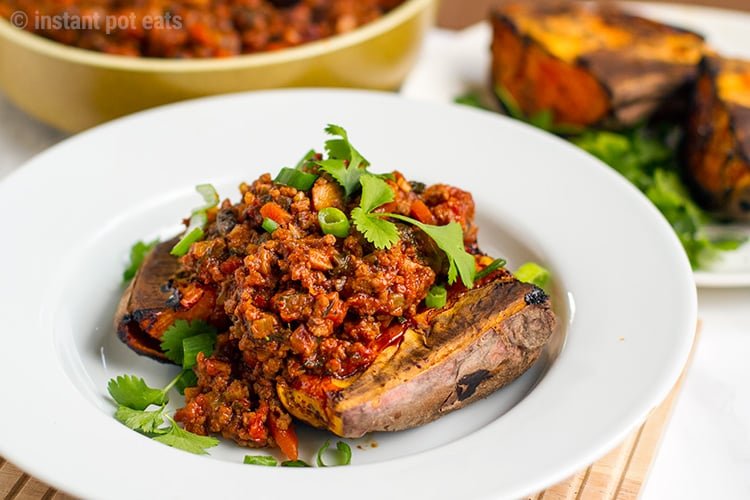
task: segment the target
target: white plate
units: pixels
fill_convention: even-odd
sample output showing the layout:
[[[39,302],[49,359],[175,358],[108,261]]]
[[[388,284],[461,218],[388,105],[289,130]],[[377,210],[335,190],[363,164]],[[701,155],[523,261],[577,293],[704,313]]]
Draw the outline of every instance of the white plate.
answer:
[[[620,177],[571,145],[509,119],[465,108],[403,100],[391,95],[351,91],[297,90],[227,96],[179,104],[125,118],[74,137],[35,158],[0,185],[0,210],[6,214],[0,271],[0,315],[3,319],[3,410],[0,414],[0,453],[29,472],[73,494],[94,498],[177,497],[328,498],[356,490],[358,498],[483,498],[516,497],[533,492],[562,479],[609,451],[667,395],[685,362],[696,325],[696,293],[689,265],[672,231],[647,200]],[[245,451],[228,442],[204,458],[175,450],[138,435],[116,422],[105,389],[107,378],[126,372],[138,373],[155,386],[171,377],[169,368],[134,354],[115,339],[111,322],[125,256],[134,240],[175,233],[178,221],[197,203],[193,185],[210,180],[227,196],[235,196],[236,184],[295,161],[305,150],[322,144],[324,123],[341,123],[378,171],[399,169],[412,179],[455,184],[471,191],[477,201],[481,246],[516,266],[526,259],[541,260],[551,268],[555,278],[554,301],[561,329],[540,362],[520,380],[485,400],[421,428],[397,434],[380,434],[352,444],[379,443],[378,448],[354,449],[354,466],[326,469],[274,469],[240,464]],[[312,430],[303,436],[302,456],[307,459],[325,435]]]
[[[417,65],[402,89],[402,94],[408,97],[441,102],[451,102],[455,97],[473,89],[486,89],[490,62],[489,50],[491,35],[489,26],[482,23],[459,32],[437,31],[432,33]],[[692,29],[705,35],[711,45],[721,53],[730,56],[750,58],[750,45],[747,38],[750,31],[750,15],[746,13],[701,7],[678,5],[632,3],[624,2],[626,8],[655,19]],[[698,286],[707,288],[750,287],[750,242],[735,252],[723,253],[719,258],[705,269],[694,274]],[[750,235],[750,225],[745,225],[737,230],[718,227],[714,228],[725,234],[734,235],[739,234]]]

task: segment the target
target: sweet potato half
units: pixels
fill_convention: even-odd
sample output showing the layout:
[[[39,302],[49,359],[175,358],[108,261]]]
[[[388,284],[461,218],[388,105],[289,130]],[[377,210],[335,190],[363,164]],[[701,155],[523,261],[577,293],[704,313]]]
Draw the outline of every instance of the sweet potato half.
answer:
[[[295,382],[294,386],[281,382],[277,386],[279,400],[291,415],[314,426],[328,429],[342,437],[358,437],[373,431],[396,431],[421,425],[486,396],[520,376],[532,365],[553,333],[555,321],[548,296],[539,288],[518,281],[508,275],[465,293],[450,307],[433,317],[426,331],[406,330],[401,342],[386,347],[365,371],[345,379],[311,376]],[[122,297],[115,319],[115,327],[121,339],[137,352],[164,361],[164,357],[159,348],[159,340],[170,320],[179,319],[198,319],[211,320],[208,305],[213,305],[214,297],[206,290],[192,291],[200,298],[184,303],[184,293],[175,294],[170,288],[171,278],[180,269],[177,260],[168,253],[175,241],[159,244],[146,258],[142,267]]]
[[[493,83],[506,91],[516,102],[521,111],[530,116],[550,109],[556,124],[589,127],[620,128],[635,124],[684,101],[674,97],[686,92],[696,76],[698,65],[705,50],[703,37],[695,33],[625,13],[614,6],[572,2],[520,2],[507,5],[493,12],[492,71]]]
[[[703,60],[692,100],[692,108],[688,122],[685,141],[685,176],[693,190],[696,198],[704,207],[728,219],[750,221],[750,61],[745,61],[709,56]]]

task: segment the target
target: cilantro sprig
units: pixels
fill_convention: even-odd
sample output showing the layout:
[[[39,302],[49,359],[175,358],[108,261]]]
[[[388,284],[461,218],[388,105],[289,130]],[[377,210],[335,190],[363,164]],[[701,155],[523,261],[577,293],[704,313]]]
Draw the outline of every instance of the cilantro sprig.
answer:
[[[460,275],[463,285],[472,289],[476,274],[475,258],[465,250],[462,227],[456,221],[443,226],[425,224],[404,215],[391,213],[378,213],[373,211],[381,206],[393,201],[394,195],[389,185],[382,179],[366,172],[361,177],[362,194],[360,205],[352,211],[352,220],[357,228],[369,242],[379,249],[389,248],[399,240],[399,234],[396,225],[387,219],[395,219],[405,223],[413,225],[428,235],[445,254],[448,259],[449,266],[448,275],[448,283],[453,284]]]
[[[324,171],[331,175],[343,188],[347,198],[356,192],[360,185],[360,177],[370,164],[349,141],[348,134],[344,128],[330,123],[325,130],[329,135],[338,137],[325,142],[325,149],[329,158],[315,162]]]
[[[188,387],[194,386],[197,382],[197,378],[192,368],[200,351],[209,356],[213,351],[216,338],[216,331],[212,326],[200,321],[189,322],[178,319],[162,336],[162,348],[169,359],[184,368],[163,389],[149,387],[144,379],[133,375],[122,375],[109,380],[108,391],[118,406],[114,416],[120,422],[129,428],[166,445],[197,454],[207,454],[205,450],[218,444],[217,439],[192,433],[180,428],[177,424],[166,412],[166,406],[169,401],[168,394],[173,387],[181,393]]]

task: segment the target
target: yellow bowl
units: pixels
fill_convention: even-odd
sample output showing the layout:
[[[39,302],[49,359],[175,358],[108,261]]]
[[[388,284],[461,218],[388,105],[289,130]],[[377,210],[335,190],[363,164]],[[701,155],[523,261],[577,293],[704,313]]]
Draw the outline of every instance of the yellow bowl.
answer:
[[[63,45],[19,29],[0,18],[0,89],[19,107],[38,119],[62,130],[76,132],[120,116],[162,104],[207,95],[281,87],[307,86],[356,87],[386,90],[396,89],[402,82],[415,60],[424,36],[434,20],[438,0],[409,0],[380,19],[346,34],[283,50],[221,59],[201,59],[181,60],[127,57],[104,54]]]

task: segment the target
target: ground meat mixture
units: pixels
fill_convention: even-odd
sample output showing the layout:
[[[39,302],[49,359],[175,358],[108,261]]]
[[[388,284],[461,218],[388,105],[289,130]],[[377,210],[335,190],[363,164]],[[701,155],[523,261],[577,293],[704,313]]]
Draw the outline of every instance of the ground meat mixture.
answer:
[[[118,55],[170,58],[195,58],[224,57],[286,48],[348,32],[375,20],[401,4],[405,0],[6,0],[0,4],[0,15],[11,20],[15,11],[25,12],[28,20],[25,29],[50,39],[72,46]]]
[[[343,239],[321,232],[317,211],[335,205],[349,213],[360,201],[355,197],[347,202],[337,184],[324,173],[308,193],[274,183],[269,175],[240,187],[242,198],[236,205],[226,201],[210,212],[206,239],[192,245],[189,253],[182,258],[182,280],[212,292],[217,309],[231,326],[218,339],[216,350],[210,358],[199,354],[196,369],[198,385],[185,391],[186,406],[175,414],[188,430],[199,434],[219,433],[246,446],[278,446],[290,457],[297,453],[290,419],[275,394],[277,384],[325,384],[325,380],[344,379],[367,368],[385,347],[399,341],[406,328],[424,324],[424,298],[439,276],[445,276],[445,258],[430,239],[413,226],[399,224],[400,240],[389,249],[379,251],[354,229]],[[387,182],[395,194],[394,201],[378,209],[410,216],[425,222],[441,224],[457,221],[464,227],[466,248],[477,247],[472,195],[453,187],[438,185],[426,188],[408,182],[397,172]],[[274,220],[279,226],[270,234],[262,226],[265,217]],[[476,255],[480,267],[487,257]]]

